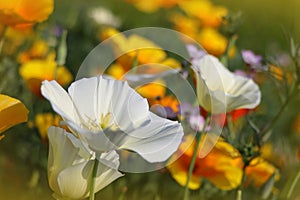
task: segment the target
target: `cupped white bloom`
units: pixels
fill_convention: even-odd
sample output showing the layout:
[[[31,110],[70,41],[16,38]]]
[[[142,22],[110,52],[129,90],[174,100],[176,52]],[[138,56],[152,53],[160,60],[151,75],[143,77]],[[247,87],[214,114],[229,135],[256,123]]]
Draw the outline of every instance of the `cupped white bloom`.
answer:
[[[200,105],[206,110],[215,114],[219,113],[223,113],[232,111],[236,109],[245,108],[252,109],[256,107],[260,103],[261,95],[260,89],[256,83],[252,79],[240,76],[235,74],[231,72],[225,67],[222,64],[217,58],[211,55],[205,55],[200,58],[192,59],[192,68],[196,74],[197,88],[197,94]]]
[[[115,149],[128,149],[136,152],[149,162],[160,162],[164,161],[173,153],[177,150],[183,136],[183,129],[179,123],[162,118],[150,112],[147,100],[141,97],[138,93],[128,86],[127,82],[113,80],[98,76],[99,77],[86,78],[76,81],[68,88],[68,93],[55,81],[44,81],[41,89],[43,96],[50,101],[54,110],[60,114],[73,133],[83,141],[87,143],[92,150],[98,152],[102,152]]]
[[[106,153],[102,153],[98,158],[92,158],[91,154],[87,150],[83,143],[71,134],[58,127],[50,127],[48,131],[49,143],[48,172],[48,179],[50,187],[55,193],[55,197],[66,199],[82,199],[89,196],[90,185],[94,163],[94,159],[98,159],[99,163],[95,183],[95,192],[100,190],[123,175],[118,171],[119,163],[119,155],[114,151],[110,151]]]

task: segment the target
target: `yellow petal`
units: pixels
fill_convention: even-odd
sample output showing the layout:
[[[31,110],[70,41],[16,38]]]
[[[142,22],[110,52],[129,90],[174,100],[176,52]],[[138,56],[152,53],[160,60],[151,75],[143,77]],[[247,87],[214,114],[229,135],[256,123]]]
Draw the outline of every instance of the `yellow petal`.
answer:
[[[0,94],[0,133],[4,132],[4,131],[13,126],[19,123],[26,122],[27,120],[28,111],[24,104],[18,100],[8,96]]]

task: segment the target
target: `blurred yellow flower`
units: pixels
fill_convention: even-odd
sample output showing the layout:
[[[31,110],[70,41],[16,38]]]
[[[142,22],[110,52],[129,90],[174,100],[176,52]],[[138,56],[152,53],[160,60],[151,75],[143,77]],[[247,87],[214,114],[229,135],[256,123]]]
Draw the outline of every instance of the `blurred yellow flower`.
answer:
[[[46,20],[53,11],[54,5],[53,0],[41,0],[37,1],[33,0],[11,0],[7,1],[1,1],[0,4],[0,22],[5,25],[18,27],[19,26],[24,26],[29,25]]]
[[[224,18],[227,14],[227,10],[226,8],[222,6],[218,6],[214,5],[211,1],[207,0],[191,0],[187,1],[180,1],[179,5],[181,9],[182,9],[189,15],[196,17],[200,20],[202,26],[205,27],[216,27],[220,26],[223,16]]]
[[[43,59],[47,57],[47,53],[49,52],[49,47],[47,43],[43,40],[39,39],[40,40],[35,41],[31,48],[27,51],[20,53],[18,59],[20,63],[24,63],[33,59]]]
[[[293,79],[292,74],[285,71],[280,67],[272,64],[269,67],[269,71],[273,77],[280,81],[286,81],[290,84],[291,83]]]
[[[127,38],[124,34],[120,33],[115,29],[111,28],[108,28],[103,31],[101,35],[101,39],[106,39],[110,38],[109,42],[110,41],[115,53],[118,58],[116,63],[110,66],[107,73],[115,78],[120,79],[124,73],[128,72],[133,66],[135,61],[137,61],[137,66],[144,65],[142,68],[135,69],[135,72],[139,74],[152,74],[160,72],[159,70],[167,70],[167,67],[160,67],[156,64],[164,65],[174,69],[180,68],[181,64],[176,60],[172,58],[169,58],[164,50],[153,42],[147,39],[137,35],[132,34]]]
[[[215,29],[211,28],[203,28],[205,29],[201,29],[196,39],[208,53],[218,57],[224,53],[228,44],[228,42],[226,38]]]
[[[246,180],[245,184],[247,185],[251,183],[253,183],[255,187],[260,187],[267,181],[271,178],[271,176],[275,174],[275,181],[278,181],[280,177],[280,175],[277,169],[271,164],[264,159],[260,157],[255,157],[250,163],[248,167],[247,165],[246,172]]]
[[[197,36],[198,32],[200,28],[199,20],[197,19],[196,19],[176,13],[177,14],[172,15],[171,19],[174,24],[175,28],[175,29],[184,34],[185,34],[190,37],[195,39]],[[186,41],[184,42],[188,42],[190,41]]]
[[[176,6],[179,1],[183,1],[181,0],[150,0],[152,1],[146,0],[127,0],[127,2],[132,3],[138,10],[149,13],[157,11],[160,8],[170,8]]]
[[[25,122],[27,121],[28,113],[29,112],[25,106],[22,102],[14,98],[10,97],[6,95],[0,94],[0,133],[1,133],[13,126],[20,123]],[[1,139],[4,136],[0,136]]]
[[[21,46],[25,44],[25,42],[34,38],[35,34],[32,28],[33,27],[25,27],[27,28],[22,28],[6,29],[5,36],[5,41],[3,45],[4,45],[2,50],[4,55],[11,55],[15,56],[16,54],[20,49]],[[3,26],[1,30],[0,32],[3,32],[3,28],[4,30]]]
[[[241,182],[243,173],[242,169],[243,163],[242,159],[238,151],[234,147],[227,143],[221,140],[219,140],[211,151],[206,157],[202,158],[198,157],[196,161],[195,165],[189,186],[190,189],[198,189],[201,184],[201,177],[205,178],[215,185],[218,188],[224,190],[230,190],[235,188],[239,186]],[[166,167],[170,170],[172,176],[180,185],[185,186],[187,179],[188,171],[195,145],[195,141],[189,146],[188,146],[193,138],[188,136],[179,148],[178,152],[171,158],[171,164]],[[204,141],[202,139],[201,143]],[[181,152],[183,154],[180,156]]]
[[[21,76],[26,82],[26,83],[31,91],[35,94],[39,96],[41,96],[40,88],[41,86],[41,82],[44,80],[57,80],[58,83],[64,86],[65,85],[69,84],[72,80],[73,79],[72,75],[68,70],[68,69],[63,66],[57,66],[57,64],[54,59],[54,55],[50,54],[51,55],[48,55],[47,59],[42,60],[38,59],[31,60],[25,63],[20,67],[19,72]]]
[[[51,126],[55,126],[63,128],[68,131],[67,126],[62,126],[60,125],[60,121],[62,121],[62,119],[59,115],[50,113],[40,113],[35,116],[35,119],[34,124],[36,128],[37,128],[39,133],[43,141],[47,140],[47,136],[48,128]]]

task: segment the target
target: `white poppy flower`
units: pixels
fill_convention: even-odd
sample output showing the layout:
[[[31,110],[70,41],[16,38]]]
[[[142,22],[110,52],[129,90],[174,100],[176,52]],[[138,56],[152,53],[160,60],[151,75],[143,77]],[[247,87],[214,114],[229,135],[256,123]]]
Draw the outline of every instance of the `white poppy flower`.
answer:
[[[55,193],[54,196],[60,199],[82,199],[89,196],[90,184],[94,160],[91,159],[91,155],[83,145],[83,143],[71,134],[58,127],[50,127],[48,131],[49,143],[48,172],[48,179],[50,187]],[[119,156],[114,150],[107,153],[102,153],[98,159],[99,163],[95,183],[95,192],[97,192],[118,178],[123,175],[118,171],[119,163]]]
[[[43,96],[50,101],[54,110],[60,114],[73,133],[83,141],[87,143],[92,150],[98,152],[103,152],[115,149],[128,149],[136,152],[149,162],[160,162],[164,161],[173,153],[177,150],[183,136],[182,126],[177,122],[171,121],[160,117],[150,112],[147,100],[141,97],[138,93],[128,86],[127,82],[113,80],[98,76],[99,77],[85,78],[75,82],[68,88],[68,93],[55,81],[44,81],[41,89]]]
[[[197,84],[197,94],[199,101],[200,105],[206,110],[215,114],[229,112],[236,109],[245,108],[252,109],[256,107],[260,102],[261,97],[261,93],[258,86],[252,79],[236,75],[223,66],[219,60],[215,57],[211,55],[204,55],[203,57],[192,60],[192,68],[196,74]]]

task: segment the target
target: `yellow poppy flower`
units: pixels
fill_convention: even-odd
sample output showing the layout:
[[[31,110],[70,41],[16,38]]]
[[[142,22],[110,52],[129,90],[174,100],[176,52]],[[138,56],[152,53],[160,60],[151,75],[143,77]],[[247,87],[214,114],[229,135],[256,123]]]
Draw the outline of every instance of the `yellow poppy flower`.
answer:
[[[19,72],[21,76],[26,82],[26,83],[31,91],[35,94],[39,96],[41,95],[40,91],[41,83],[44,80],[51,80],[56,79],[58,83],[59,83],[64,86],[65,85],[69,84],[72,80],[73,78],[71,73],[63,66],[57,66],[57,64],[54,60],[54,56],[53,55],[49,55],[47,59],[43,60],[36,59],[34,60],[29,61],[25,63],[20,67]]]
[[[196,38],[197,35],[200,28],[200,24],[198,19],[196,19],[182,15],[183,14],[174,14],[171,18],[171,19],[175,26],[175,29],[182,33],[187,35],[192,38]],[[188,42],[190,41],[186,41],[184,42]]]
[[[31,0],[10,0],[8,1],[1,1],[0,4],[0,22],[5,25],[10,26],[16,26],[14,27],[29,25],[46,20],[48,17],[53,11],[54,5],[53,0],[41,0],[37,1]]]
[[[48,44],[44,41],[42,40],[38,40],[36,41],[35,41],[32,47],[27,51],[20,53],[18,59],[20,63],[24,63],[33,59],[44,59],[46,56],[49,50]]]
[[[222,35],[215,29],[211,28],[204,28],[203,30],[202,28],[196,39],[208,53],[213,55],[217,57],[223,54],[225,51],[227,47],[228,43],[227,39]]]
[[[153,63],[165,64],[166,65],[170,64],[169,68],[170,67],[175,68],[180,68],[180,63],[174,59],[172,61],[168,58],[166,53],[163,49],[153,42],[149,40],[138,35],[133,34],[128,37],[120,33],[116,29],[110,28],[103,31],[101,35],[101,39],[105,39],[110,38],[111,43],[118,58],[117,60],[118,64],[122,65],[126,72],[132,68],[135,59],[137,59],[138,65]]]
[[[189,186],[190,189],[198,189],[201,184],[201,178],[205,178],[216,186],[220,189],[225,190],[230,190],[235,188],[239,186],[241,182],[243,173],[242,168],[243,164],[242,159],[238,151],[234,147],[227,143],[221,140],[219,140],[211,151],[206,157],[203,158],[197,157],[195,165]],[[178,154],[173,156],[170,161],[171,164],[166,167],[170,170],[172,176],[180,185],[185,186],[187,179],[188,171],[195,145],[195,141],[194,140],[190,146],[189,145],[193,137],[188,136],[179,148]],[[183,153],[179,158],[177,156]],[[202,139],[201,143],[204,141]],[[171,162],[175,160],[175,162]]]
[[[28,111],[24,104],[20,101],[14,98],[1,94],[0,95],[0,133],[1,133],[13,126],[20,123],[25,122],[27,121],[28,113]]]
[[[179,4],[180,8],[184,10],[187,14],[198,18],[201,21],[201,25],[207,27],[212,27],[216,28],[216,27],[220,26],[223,17],[227,15],[227,10],[225,7],[213,5],[211,1],[205,0],[190,0],[188,1],[181,1]]]

